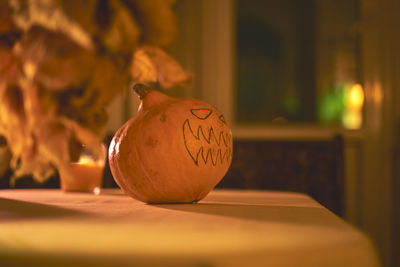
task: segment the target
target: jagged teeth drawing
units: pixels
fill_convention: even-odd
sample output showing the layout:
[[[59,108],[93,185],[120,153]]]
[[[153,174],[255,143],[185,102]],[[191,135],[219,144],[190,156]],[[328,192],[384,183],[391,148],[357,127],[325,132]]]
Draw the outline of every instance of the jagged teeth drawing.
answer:
[[[197,131],[193,131],[188,118],[186,119],[183,125],[183,134],[185,147],[195,164],[199,166],[199,162],[200,158],[206,165],[209,161],[215,167],[218,163],[223,164],[225,160],[228,163],[232,153],[231,148],[227,145],[230,140],[231,136],[223,131],[216,135],[212,126],[208,131],[204,130],[202,126],[198,126]],[[204,140],[206,144],[204,146]]]

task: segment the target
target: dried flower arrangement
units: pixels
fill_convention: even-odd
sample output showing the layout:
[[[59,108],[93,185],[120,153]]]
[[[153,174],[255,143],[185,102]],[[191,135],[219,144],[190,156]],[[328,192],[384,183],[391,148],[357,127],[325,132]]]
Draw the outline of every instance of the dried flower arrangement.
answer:
[[[10,0],[0,2],[0,135],[5,138],[12,155],[10,166],[15,170],[15,177],[28,174],[33,176],[39,182],[44,181],[58,170],[68,175],[68,163],[74,158],[77,144],[83,144],[96,152],[101,140],[99,134],[108,118],[104,107],[131,82],[158,82],[163,89],[187,82],[190,77],[171,56],[163,50],[173,41],[176,34],[176,19],[173,12],[174,0],[117,0],[109,1],[95,0],[81,1],[59,0]]]

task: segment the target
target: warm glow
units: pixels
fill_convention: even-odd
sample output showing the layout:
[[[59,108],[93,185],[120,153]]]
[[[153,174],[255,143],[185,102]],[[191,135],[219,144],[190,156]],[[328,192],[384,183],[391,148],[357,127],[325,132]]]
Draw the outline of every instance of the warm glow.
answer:
[[[354,84],[348,91],[346,95],[346,109],[344,115],[343,113],[342,122],[345,127],[349,129],[357,129],[361,128],[362,124],[362,109],[364,101],[364,90],[360,84]]]
[[[359,84],[354,84],[350,89],[347,96],[347,100],[348,108],[351,109],[356,109],[358,110],[362,108],[364,100],[364,92],[362,86]]]
[[[82,165],[98,165],[100,164],[101,166],[101,163],[96,162],[93,158],[93,157],[87,155],[83,155],[79,158],[79,162],[78,160],[77,164]]]
[[[84,163],[80,160],[78,163],[74,163],[70,164],[70,172],[74,179],[66,179],[62,177],[61,184],[62,188],[66,191],[77,191],[92,192],[95,194],[99,194],[102,183],[103,175],[103,170],[104,166],[92,161],[88,163]]]
[[[37,70],[36,66],[30,61],[27,61],[24,65],[24,71],[27,78],[31,80],[34,77]]]
[[[104,166],[105,160],[102,158],[96,159],[93,155],[87,154],[82,154],[77,162],[71,162],[69,165],[69,171],[72,178],[65,177],[62,174],[60,178],[61,183],[61,187],[66,191],[72,191],[91,192],[97,195],[100,194],[101,190],[103,175]],[[105,149],[104,154],[105,156]]]
[[[93,189],[93,193],[96,195],[98,195],[102,192],[101,191],[100,187],[96,187]]]
[[[374,103],[379,107],[381,105],[383,98],[383,91],[381,86],[380,83],[376,82],[373,87],[372,95]]]
[[[343,118],[343,123],[346,128],[351,129],[357,129],[361,128],[362,124],[362,116],[360,112],[356,111],[349,111],[348,113],[347,111]]]

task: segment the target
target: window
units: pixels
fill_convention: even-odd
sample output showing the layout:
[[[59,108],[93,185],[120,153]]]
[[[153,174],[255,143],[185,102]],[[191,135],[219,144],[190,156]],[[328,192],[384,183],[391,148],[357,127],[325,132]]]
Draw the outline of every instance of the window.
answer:
[[[236,69],[233,73],[235,88],[233,109],[234,121],[239,124],[273,124],[280,123],[339,125],[349,129],[359,129],[362,124],[363,89],[359,83],[360,75],[358,56],[359,51],[357,27],[357,0],[284,0],[254,1],[238,0],[236,5],[233,25],[236,29],[234,54],[236,58]]]

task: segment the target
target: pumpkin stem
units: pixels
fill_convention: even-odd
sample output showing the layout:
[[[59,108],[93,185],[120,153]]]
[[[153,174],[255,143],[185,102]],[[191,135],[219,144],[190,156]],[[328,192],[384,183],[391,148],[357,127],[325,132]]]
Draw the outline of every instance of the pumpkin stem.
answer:
[[[144,84],[140,83],[136,83],[133,87],[133,91],[134,90],[137,95],[138,93],[139,98],[142,100],[152,89],[148,86]]]

